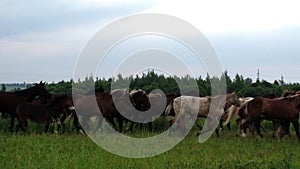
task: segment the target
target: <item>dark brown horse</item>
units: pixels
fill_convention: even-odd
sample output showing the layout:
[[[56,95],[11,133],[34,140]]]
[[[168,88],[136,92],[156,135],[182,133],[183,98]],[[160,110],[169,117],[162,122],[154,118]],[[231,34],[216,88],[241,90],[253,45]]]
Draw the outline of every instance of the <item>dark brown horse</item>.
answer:
[[[97,129],[100,127],[104,118],[116,128],[117,127],[114,121],[114,117],[119,119],[119,114],[114,105],[112,97],[109,93],[104,93],[98,93],[96,97],[91,95],[86,96],[80,95],[75,96],[74,99],[75,97],[74,105],[76,108],[77,115],[79,115],[81,120],[80,121],[81,125],[85,127],[86,130],[90,130],[88,123],[90,122],[92,117],[97,117],[98,121]],[[95,100],[97,105],[92,105],[94,104],[93,100]],[[102,114],[102,116],[99,115]],[[79,126],[79,124],[76,125]]]
[[[149,112],[146,112],[151,114],[148,115],[152,116],[150,115],[152,114],[154,119],[157,113],[159,113],[161,117],[162,116],[166,116],[165,111],[168,105],[177,97],[179,96],[174,93],[170,93],[165,96],[160,94],[149,94],[147,95],[149,100],[151,104],[150,107],[144,107],[144,109],[139,110],[141,111],[145,111],[151,109],[149,108],[153,109]],[[153,123],[151,122],[148,123],[148,125],[151,132],[153,128]],[[174,110],[171,108],[173,110],[170,110],[170,116],[175,116]],[[130,131],[132,131],[134,124],[132,121],[130,128]],[[143,124],[144,123],[140,123],[140,129],[142,128]],[[164,99],[166,98],[166,103],[164,103]]]
[[[141,90],[130,92],[129,91],[120,89],[121,90],[116,90],[109,93],[100,93],[95,96],[88,96],[78,95],[74,96],[74,105],[76,109],[77,115],[79,115],[81,119],[81,124],[87,128],[89,123],[92,117],[97,117],[98,121],[98,126],[95,128],[98,129],[102,123],[102,119],[98,119],[101,117],[100,112],[104,118],[109,122],[117,129],[116,123],[115,125],[114,119],[116,118],[119,124],[119,131],[122,132],[123,128],[123,123],[126,118],[117,110],[116,104],[123,108],[120,110],[124,113],[131,113],[133,110],[133,108],[138,110],[149,105],[147,96],[145,92]],[[98,106],[93,105],[95,101]]]
[[[274,120],[281,121],[285,123],[292,123],[294,127],[299,140],[300,140],[299,129],[299,125],[298,118],[299,120],[300,102],[300,95],[296,95],[288,97],[277,99],[270,99],[266,98],[258,97],[249,102],[243,115],[244,115],[244,119],[240,126],[244,131],[251,123],[255,124],[257,134],[261,136],[262,137],[261,133],[260,132],[260,122],[264,119],[273,121]],[[281,138],[284,135],[280,135]]]
[[[17,106],[22,103],[27,102],[31,102],[36,98],[34,97],[39,96],[45,100],[49,99],[51,96],[48,92],[45,87],[45,83],[40,82],[40,83],[30,88],[19,91],[13,92],[1,92],[0,95],[0,112],[4,113],[5,114],[10,114],[11,116],[10,129],[12,131],[14,126],[14,122],[16,110]]]
[[[71,109],[70,105],[69,104],[70,97],[66,95],[57,95],[59,96],[54,96],[54,98],[47,104],[27,103],[23,103],[19,104],[16,110],[16,116],[19,122],[17,126],[16,133],[17,133],[19,128],[23,129],[24,133],[26,130],[24,124],[26,125],[26,123],[28,119],[34,122],[39,123],[46,123],[45,133],[46,131],[47,133],[50,123],[58,121],[59,123],[59,115],[63,113],[67,109]]]
[[[91,99],[94,99],[94,95],[99,96],[97,95],[103,94],[107,94],[102,86],[101,86],[94,89],[88,91],[81,95],[82,94],[73,95],[75,96],[75,100],[77,100],[77,105],[80,104],[82,108],[86,110],[90,109],[89,104],[91,104]],[[83,128],[82,127],[79,122],[78,116],[77,116],[73,102],[73,97],[70,95],[69,97],[71,98],[68,104],[73,106],[72,109],[70,109],[63,112],[65,113],[61,116],[60,120],[62,124],[63,129],[61,130],[64,130],[65,124],[65,122],[72,118],[73,118],[73,124],[78,132],[84,132]],[[88,114],[84,116],[84,121],[87,121],[87,119],[95,114],[98,115],[96,112],[98,111],[96,110],[92,110],[85,113]]]

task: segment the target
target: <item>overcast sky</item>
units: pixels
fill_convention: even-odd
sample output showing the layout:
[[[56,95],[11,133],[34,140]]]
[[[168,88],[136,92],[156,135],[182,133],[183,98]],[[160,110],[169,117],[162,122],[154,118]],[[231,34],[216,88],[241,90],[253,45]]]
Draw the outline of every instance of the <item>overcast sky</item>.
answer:
[[[49,82],[72,79],[75,64],[80,52],[89,39],[99,30],[108,24],[116,20],[133,14],[151,12],[173,15],[190,23],[199,29],[208,39],[215,48],[224,67],[233,78],[237,72],[245,77],[256,78],[256,70],[260,68],[261,78],[272,82],[282,76],[286,82],[300,82],[300,13],[298,1],[279,1],[269,0],[261,1],[257,0],[245,1],[236,0],[216,1],[201,1],[194,3],[187,1],[142,1],[102,0],[43,1],[31,0],[23,1],[5,0],[0,2],[0,83],[21,82],[36,82],[42,80]],[[147,41],[147,37],[138,41]],[[109,76],[110,71],[102,75]],[[201,74],[205,74],[204,70],[200,70]]]

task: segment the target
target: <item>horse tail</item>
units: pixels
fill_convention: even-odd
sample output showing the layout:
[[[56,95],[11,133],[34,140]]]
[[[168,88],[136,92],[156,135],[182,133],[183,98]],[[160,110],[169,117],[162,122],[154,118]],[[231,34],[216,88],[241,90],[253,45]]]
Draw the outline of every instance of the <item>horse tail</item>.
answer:
[[[20,106],[22,105],[18,105],[16,108],[15,113],[15,117],[16,117],[18,121],[20,121],[19,116],[20,110]]]
[[[228,110],[229,112],[226,120],[224,124],[222,125],[225,126],[229,123],[230,123],[230,122],[235,115],[236,115],[238,111],[238,107],[234,105],[232,105]]]
[[[247,112],[246,111],[248,110],[246,110],[248,103],[244,103],[239,109],[238,111],[238,115],[242,118],[244,119],[246,116]]]
[[[19,104],[15,109],[15,114],[14,114],[18,121],[20,122],[24,120],[28,115],[26,109],[25,110],[26,106],[24,104],[23,102],[23,104]]]
[[[248,104],[253,100],[255,99],[253,98],[247,98],[245,102],[241,105],[237,111],[238,115],[243,118],[247,118],[246,117],[248,113]]]
[[[168,105],[165,110],[164,114],[165,118],[166,116],[170,116],[172,113],[172,109],[174,112],[173,105],[173,99]]]

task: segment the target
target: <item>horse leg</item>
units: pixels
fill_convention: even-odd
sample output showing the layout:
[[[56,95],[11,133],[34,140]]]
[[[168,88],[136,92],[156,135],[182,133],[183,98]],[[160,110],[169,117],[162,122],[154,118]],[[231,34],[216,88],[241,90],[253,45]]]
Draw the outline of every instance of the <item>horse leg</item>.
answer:
[[[62,117],[58,120],[60,120],[60,126],[59,124],[57,130],[62,132],[59,133],[61,134],[64,133],[65,127],[65,121],[67,117],[67,114],[65,113],[63,113]]]
[[[236,118],[236,122],[238,129],[238,130],[236,134],[236,137],[240,136],[242,132],[241,126],[242,118],[238,118],[237,120]]]
[[[24,132],[26,132],[25,127],[24,129],[23,123],[19,118],[17,115],[16,117],[18,121],[18,123],[16,127],[16,135],[20,127],[23,131]],[[26,121],[26,120],[25,119],[25,121]]]
[[[148,125],[150,131],[153,131],[153,123],[151,122],[149,122]]]
[[[24,127],[24,122],[19,122],[17,126],[16,133],[17,133],[19,128],[21,128],[22,129],[24,133],[26,133],[26,129]]]
[[[226,125],[228,130],[231,131],[231,127],[230,123],[230,122],[226,124],[228,125]]]
[[[15,114],[11,114],[10,128],[9,129],[12,133],[13,131],[15,118]]]
[[[201,131],[203,127],[198,123],[199,119],[198,116],[195,122],[197,126]]]
[[[27,129],[28,125],[28,120],[25,120],[24,123],[24,124]]]
[[[246,137],[247,129],[251,124],[248,118],[246,119],[245,119],[240,118],[236,120],[236,122],[238,125],[238,132],[236,136]]]
[[[109,116],[104,118],[113,126],[113,128],[117,130],[117,126],[115,122],[113,117]]]
[[[74,111],[73,116],[73,123],[78,133],[80,132],[81,129],[84,133],[84,131],[82,127],[79,123],[78,117]]]
[[[260,131],[261,127],[261,123],[260,125],[261,120],[259,119],[258,119],[254,121],[254,123],[256,130],[257,133],[262,139],[263,135],[261,133],[261,129]]]
[[[289,133],[289,123],[291,122],[287,121],[283,121],[279,123],[281,124],[278,126],[281,126],[277,128],[280,128],[276,130],[279,130],[279,137],[280,139],[284,137],[285,135]]]
[[[139,127],[141,131],[143,127],[143,123],[139,123]]]
[[[133,128],[135,124],[134,122],[130,121],[130,125],[129,130],[131,133],[133,130]]]
[[[218,138],[219,137],[220,137],[219,133],[219,129],[218,126],[215,130],[215,132]]]
[[[197,123],[199,122],[196,122],[197,127],[201,130],[203,127],[202,126]]]
[[[84,132],[90,132],[90,128],[91,128],[89,124],[88,125],[90,118],[86,116],[82,116],[81,122],[81,126],[82,126],[87,130]],[[80,130],[79,131],[80,133]]]
[[[292,122],[297,136],[298,137],[298,141],[300,141],[299,127],[299,125],[298,118],[297,120]]]
[[[224,121],[221,117],[220,121],[220,125],[219,123],[221,130],[223,130],[225,125],[224,126]],[[228,122],[227,124],[226,122],[226,126],[229,131],[231,131],[231,129],[230,122]]]
[[[119,128],[119,132],[122,133],[123,127],[123,117],[119,117],[118,120]]]
[[[102,129],[103,119],[103,117],[102,116],[98,116],[98,122],[94,132],[95,134],[98,129]]]
[[[287,121],[286,123],[285,121],[283,125],[285,134],[285,135],[289,134],[287,135],[291,136],[290,132],[289,128],[290,130],[290,122]]]
[[[219,126],[220,124],[220,129],[223,130],[224,129],[223,124],[224,121],[221,117],[220,121]]]
[[[20,127],[20,123],[19,121],[16,127],[16,133],[15,133],[16,135]]]
[[[272,123],[273,132],[272,137],[275,138],[276,138],[276,133],[277,133],[279,129],[278,124],[278,122],[273,120]]]
[[[50,122],[47,122],[45,126],[44,134],[45,133],[47,133],[50,125]]]

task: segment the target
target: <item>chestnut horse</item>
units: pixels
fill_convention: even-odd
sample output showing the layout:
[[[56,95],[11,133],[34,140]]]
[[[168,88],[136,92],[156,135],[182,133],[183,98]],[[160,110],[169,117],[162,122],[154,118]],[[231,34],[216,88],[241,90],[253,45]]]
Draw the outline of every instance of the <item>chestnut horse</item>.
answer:
[[[298,123],[300,108],[300,95],[293,95],[295,96],[290,96],[285,98],[275,99],[270,99],[266,98],[258,97],[249,102],[245,110],[244,115],[245,117],[240,126],[241,129],[245,130],[251,123],[255,124],[257,134],[262,137],[262,135],[260,132],[260,122],[264,119],[274,121],[272,120],[276,120],[281,121],[288,124],[291,123],[293,124],[298,140],[300,140],[299,129],[299,121]],[[281,138],[285,135],[280,134],[280,138]]]

